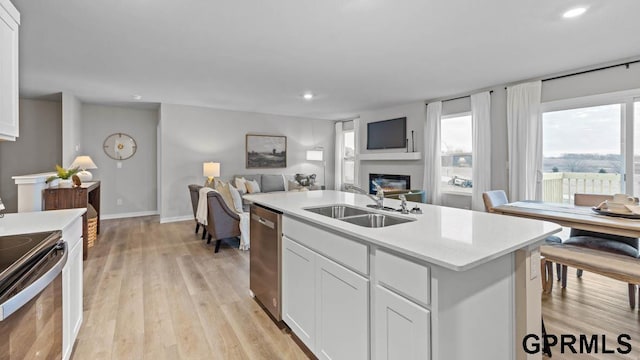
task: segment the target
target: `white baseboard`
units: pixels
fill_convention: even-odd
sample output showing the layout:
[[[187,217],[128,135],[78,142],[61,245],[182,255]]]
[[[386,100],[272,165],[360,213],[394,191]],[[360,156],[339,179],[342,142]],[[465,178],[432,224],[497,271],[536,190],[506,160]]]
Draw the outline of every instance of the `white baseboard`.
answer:
[[[143,211],[141,212],[134,212],[126,213],[112,214],[102,215],[100,216],[101,220],[117,219],[124,218],[138,217],[147,216],[158,215],[158,211]]]
[[[192,215],[186,215],[184,216],[168,217],[160,218],[160,222],[161,224],[166,223],[177,222],[181,221],[194,220],[194,216]]]

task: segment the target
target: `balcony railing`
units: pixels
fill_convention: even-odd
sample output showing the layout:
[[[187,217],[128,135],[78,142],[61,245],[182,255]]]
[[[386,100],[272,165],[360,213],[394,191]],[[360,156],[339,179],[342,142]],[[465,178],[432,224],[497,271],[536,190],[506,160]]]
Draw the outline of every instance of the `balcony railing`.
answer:
[[[543,201],[547,202],[566,203],[573,203],[574,193],[611,194],[621,193],[621,174],[607,173],[584,173],[562,172],[543,173]]]

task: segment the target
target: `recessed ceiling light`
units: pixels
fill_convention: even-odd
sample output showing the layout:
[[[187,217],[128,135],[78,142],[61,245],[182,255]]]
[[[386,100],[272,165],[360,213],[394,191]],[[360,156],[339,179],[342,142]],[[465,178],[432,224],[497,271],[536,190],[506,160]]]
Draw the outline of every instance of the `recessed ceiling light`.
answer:
[[[137,94],[132,96],[134,100],[141,100],[142,98],[142,96]]]
[[[303,98],[308,101],[312,100],[314,98],[314,94],[309,92],[303,94]]]
[[[584,7],[578,7],[569,10],[564,13],[563,16],[565,18],[574,18],[579,16],[585,13],[587,9]]]

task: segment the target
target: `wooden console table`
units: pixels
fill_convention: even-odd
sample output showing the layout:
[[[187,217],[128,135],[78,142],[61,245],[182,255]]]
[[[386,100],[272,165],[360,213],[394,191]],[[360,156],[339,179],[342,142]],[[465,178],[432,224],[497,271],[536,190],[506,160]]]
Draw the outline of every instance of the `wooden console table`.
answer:
[[[55,210],[75,208],[87,208],[90,203],[97,212],[97,233],[100,234],[100,181],[83,183],[80,187],[68,188],[63,188],[55,187],[44,189],[43,192],[44,210]],[[86,260],[88,255],[88,235],[87,212],[83,216],[83,259]]]

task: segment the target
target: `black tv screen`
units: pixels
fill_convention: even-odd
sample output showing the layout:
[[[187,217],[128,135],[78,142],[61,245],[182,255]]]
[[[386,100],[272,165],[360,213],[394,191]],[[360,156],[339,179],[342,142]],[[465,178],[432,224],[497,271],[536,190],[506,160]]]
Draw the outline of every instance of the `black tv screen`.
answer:
[[[381,149],[404,148],[406,147],[406,117],[376,122],[371,122],[367,124],[367,149]]]

